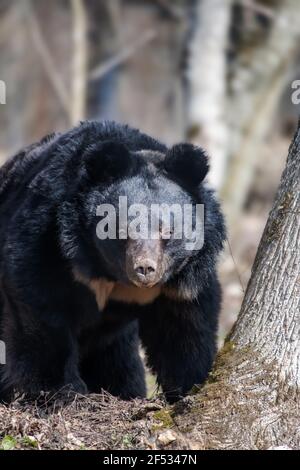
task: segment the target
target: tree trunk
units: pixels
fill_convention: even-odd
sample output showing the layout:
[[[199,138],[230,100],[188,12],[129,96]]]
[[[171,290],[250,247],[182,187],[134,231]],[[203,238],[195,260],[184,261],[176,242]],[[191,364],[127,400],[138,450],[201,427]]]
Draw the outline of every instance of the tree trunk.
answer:
[[[215,367],[207,383],[191,401],[191,405],[174,419],[180,431],[188,431],[188,438],[202,448],[237,449],[265,449],[281,446],[292,448],[300,448],[300,428],[299,424],[300,408],[300,264],[299,260],[300,246],[300,127],[290,149],[285,169],[273,208],[271,212],[258,250],[251,277],[237,322],[216,360]]]
[[[73,58],[72,81],[71,106],[70,113],[70,120],[72,125],[76,125],[79,121],[84,119],[86,116],[87,81],[87,65],[88,61],[87,44],[87,26],[85,6],[82,0],[72,0],[71,4],[73,16]]]
[[[226,51],[229,33],[232,0],[198,0],[196,10],[196,27],[191,42],[187,75],[189,84],[188,127],[187,132],[190,139],[197,144],[202,145],[208,152],[211,158],[211,170],[209,175],[210,183],[215,189],[220,189],[225,175],[227,146],[227,133],[225,113],[226,93],[226,77],[227,73],[226,60]]]

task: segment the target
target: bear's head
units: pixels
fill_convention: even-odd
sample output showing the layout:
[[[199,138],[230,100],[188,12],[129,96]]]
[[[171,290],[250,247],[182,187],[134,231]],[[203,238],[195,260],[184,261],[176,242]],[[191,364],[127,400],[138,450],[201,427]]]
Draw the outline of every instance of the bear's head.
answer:
[[[125,285],[147,288],[164,285],[178,273],[196,254],[202,248],[204,232],[204,212],[202,196],[203,188],[201,184],[208,171],[207,157],[203,150],[190,144],[177,144],[164,153],[148,150],[133,152],[120,143],[102,142],[88,148],[83,156],[86,174],[81,195],[83,209],[81,215],[85,230],[85,240],[93,240],[93,247],[89,247],[93,260],[94,272],[90,273],[81,265],[91,279],[96,277]],[[80,264],[84,264],[81,257]]]

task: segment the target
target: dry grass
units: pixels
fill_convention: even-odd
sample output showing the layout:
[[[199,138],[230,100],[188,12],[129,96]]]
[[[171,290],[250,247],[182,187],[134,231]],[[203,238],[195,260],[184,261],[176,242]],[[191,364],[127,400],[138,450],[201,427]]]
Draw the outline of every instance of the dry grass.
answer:
[[[105,393],[94,395],[83,396],[60,392],[54,396],[42,395],[34,401],[29,401],[24,398],[19,398],[9,406],[0,405],[0,449],[80,449],[84,450],[93,449],[151,449],[159,448],[159,442],[163,442],[165,424],[158,413],[165,407],[163,401],[159,398],[152,400],[135,400],[128,402],[122,401]],[[166,443],[172,443],[175,439],[171,431],[167,429]]]

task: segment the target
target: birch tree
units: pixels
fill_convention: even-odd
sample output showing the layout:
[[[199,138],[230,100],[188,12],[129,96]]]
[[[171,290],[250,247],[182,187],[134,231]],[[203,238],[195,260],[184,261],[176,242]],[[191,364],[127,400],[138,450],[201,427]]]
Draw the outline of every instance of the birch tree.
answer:
[[[216,188],[220,188],[224,180],[226,164],[227,132],[225,121],[225,107],[227,90],[226,81],[226,49],[230,25],[232,0],[201,0],[197,2],[196,11],[195,30],[190,45],[189,63],[187,72],[189,84],[188,127],[188,135],[195,142],[206,148],[211,158],[210,183]]]

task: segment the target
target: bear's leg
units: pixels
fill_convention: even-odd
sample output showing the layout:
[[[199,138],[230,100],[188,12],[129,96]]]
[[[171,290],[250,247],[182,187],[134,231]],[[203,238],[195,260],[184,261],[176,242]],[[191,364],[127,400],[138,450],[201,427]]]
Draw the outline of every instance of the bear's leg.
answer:
[[[37,324],[29,326],[15,325],[11,318],[4,331],[4,336],[7,347],[7,363],[3,366],[2,380],[7,390],[12,389],[30,395],[35,395],[40,393],[40,391],[56,391],[67,386],[77,393],[87,393],[87,388],[83,381],[80,377],[78,367],[78,358],[76,341],[67,327],[62,325]]]
[[[195,302],[175,301],[162,297],[140,318],[140,333],[143,344],[146,350],[148,364],[156,375],[158,383],[162,388],[167,400],[171,403],[179,399],[191,390],[194,384],[202,384],[206,379],[211,368],[215,355],[216,345],[217,316],[219,308],[219,303],[218,299],[200,298]]]
[[[90,392],[99,393],[102,389],[107,391],[111,394],[125,400],[133,398],[146,396],[145,373],[143,364],[139,354],[139,341],[137,327],[136,323],[131,323],[121,332],[106,344],[99,344],[92,343],[88,346],[88,350],[83,359],[81,369],[82,376],[86,383]]]

